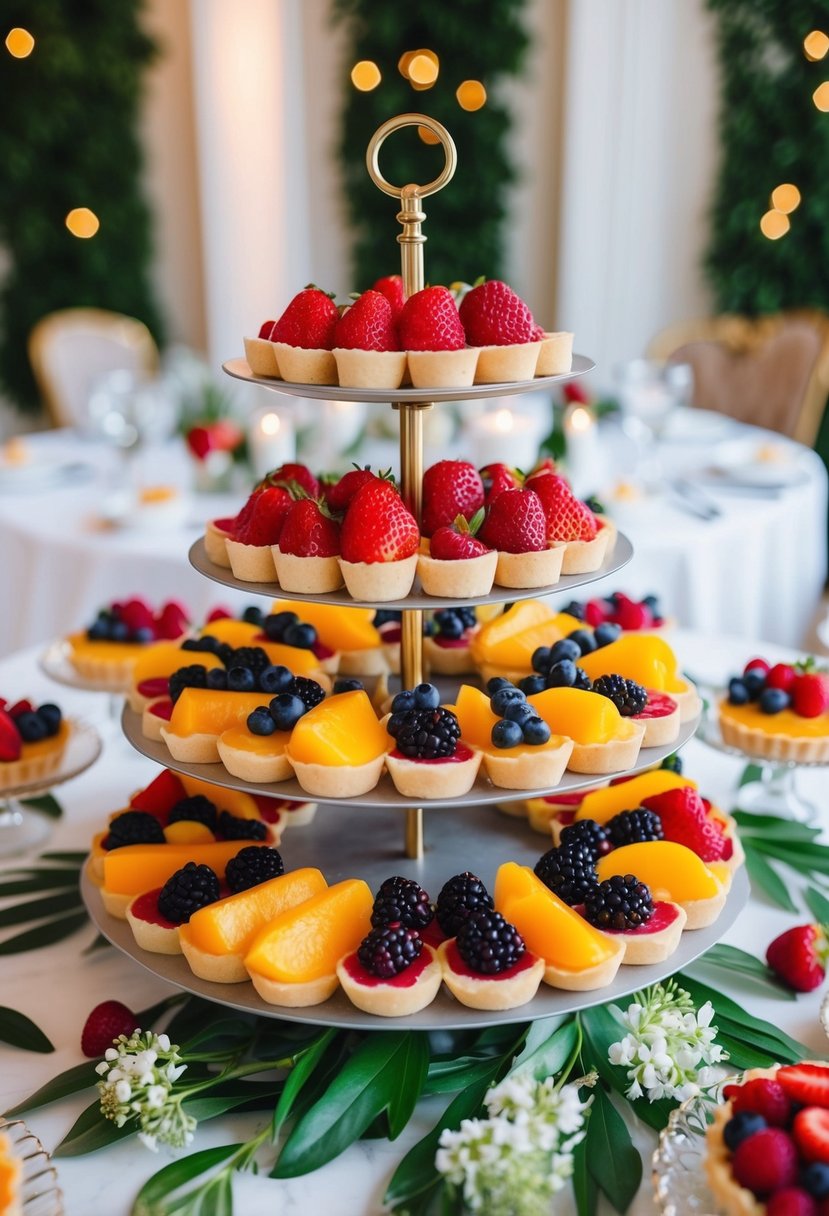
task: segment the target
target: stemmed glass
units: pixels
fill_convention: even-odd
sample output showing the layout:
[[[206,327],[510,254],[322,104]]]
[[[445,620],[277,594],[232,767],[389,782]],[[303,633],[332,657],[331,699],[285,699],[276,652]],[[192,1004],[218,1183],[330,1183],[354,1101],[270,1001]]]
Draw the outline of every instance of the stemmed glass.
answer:
[[[661,363],[641,358],[625,363],[616,369],[617,388],[626,431],[636,443],[638,448],[637,471],[646,487],[657,487],[663,479],[658,447],[668,421],[675,408],[690,404],[693,388],[693,374],[690,365],[678,363]]]
[[[89,399],[88,408],[89,429],[95,435],[113,446],[124,458],[122,468],[115,470],[113,483],[128,493],[133,489],[135,460],[141,448],[150,443],[159,443],[169,438],[175,428],[176,406],[171,386],[163,379],[141,379],[128,369],[119,369],[108,374],[95,385]]]

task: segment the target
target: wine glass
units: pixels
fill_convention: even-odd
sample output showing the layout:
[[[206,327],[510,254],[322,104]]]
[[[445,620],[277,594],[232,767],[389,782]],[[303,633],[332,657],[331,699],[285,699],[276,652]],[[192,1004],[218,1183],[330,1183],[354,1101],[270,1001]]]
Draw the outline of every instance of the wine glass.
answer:
[[[140,378],[128,369],[119,369],[109,373],[94,385],[88,404],[88,421],[91,432],[112,446],[123,458],[122,466],[114,471],[113,483],[128,493],[133,484],[135,462],[140,449],[152,443],[162,443],[174,432],[176,420],[176,401],[171,387],[164,378]]]
[[[617,388],[626,431],[636,443],[638,451],[637,472],[646,486],[656,486],[663,480],[658,447],[670,416],[678,407],[690,404],[693,388],[693,374],[690,365],[678,363],[664,363],[638,358],[621,365],[616,370]]]

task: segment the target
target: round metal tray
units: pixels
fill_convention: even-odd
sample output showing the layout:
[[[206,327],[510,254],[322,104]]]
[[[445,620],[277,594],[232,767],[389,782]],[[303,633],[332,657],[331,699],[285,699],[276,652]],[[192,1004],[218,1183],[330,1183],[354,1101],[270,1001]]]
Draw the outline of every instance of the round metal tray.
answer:
[[[328,385],[316,385],[290,382],[254,375],[244,357],[227,360],[222,366],[225,373],[234,378],[254,384],[291,396],[326,400],[377,403],[432,403],[471,400],[484,398],[508,396],[540,391],[585,374],[594,369],[595,363],[586,356],[574,354],[570,372],[526,381],[476,385],[461,388],[439,389],[357,389]]]
[[[367,808],[401,810],[420,807],[427,810],[445,807],[458,808],[496,804],[582,789],[610,780],[623,774],[615,773],[599,776],[566,772],[558,786],[542,787],[528,792],[497,787],[490,783],[481,770],[469,794],[459,798],[425,800],[404,797],[397,792],[388,773],[384,773],[374,789],[361,797],[350,801],[349,805]],[[135,749],[161,766],[201,779],[221,787],[268,795],[292,801],[314,801],[323,804],[343,806],[340,798],[313,797],[303,790],[296,779],[275,783],[251,783],[232,777],[221,763],[198,765],[175,761],[162,741],[147,740],[142,732],[140,715],[125,705],[122,714],[122,726],[127,739]],[[652,767],[681,747],[692,737],[697,727],[698,718],[681,726],[679,737],[669,746],[641,748],[637,764],[626,772],[632,775]]]
[[[107,915],[98,889],[84,873],[81,890],[92,920],[109,941],[156,976],[184,990],[238,1010],[291,1021],[363,1029],[471,1029],[563,1014],[626,996],[685,967],[724,936],[746,904],[750,885],[744,868],[736,874],[723,911],[709,928],[683,933],[679,947],[669,959],[655,966],[621,966],[613,983],[593,992],[569,992],[542,985],[532,1002],[504,1012],[477,1011],[458,1004],[443,988],[433,1003],[418,1014],[400,1018],[384,1018],[359,1012],[340,989],[327,1001],[315,1007],[283,1008],[266,1004],[250,984],[216,984],[196,978],[183,957],[147,953],[138,947],[127,922]],[[526,821],[504,816],[492,808],[467,806],[450,816],[437,817],[434,832],[429,833],[422,860],[403,859],[399,853],[399,824],[373,807],[321,807],[311,825],[287,828],[279,848],[288,869],[314,865],[323,871],[329,883],[360,875],[374,891],[386,877],[397,873],[416,879],[435,899],[445,881],[459,871],[471,869],[492,889],[498,865],[507,860],[532,865],[550,844],[543,835],[533,831]]]
[[[624,534],[618,533],[613,551],[596,571],[587,574],[562,576],[557,583],[537,588],[523,589],[496,587],[487,595],[458,601],[424,594],[416,578],[413,593],[402,599],[377,603],[353,599],[344,588],[325,594],[306,594],[283,591],[276,583],[246,582],[235,578],[229,569],[213,564],[207,557],[203,537],[194,542],[189,551],[189,562],[199,573],[216,582],[247,594],[266,596],[270,598],[347,607],[366,607],[397,610],[416,609],[439,610],[459,601],[468,606],[505,603],[557,594],[567,595],[582,586],[615,573],[624,567],[633,557],[633,546]]]

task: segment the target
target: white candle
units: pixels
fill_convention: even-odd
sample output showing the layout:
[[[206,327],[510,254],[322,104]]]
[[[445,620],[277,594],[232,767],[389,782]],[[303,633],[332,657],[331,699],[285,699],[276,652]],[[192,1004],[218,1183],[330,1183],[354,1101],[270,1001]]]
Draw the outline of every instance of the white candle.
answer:
[[[601,460],[595,418],[591,410],[582,405],[569,405],[565,411],[563,422],[563,428],[566,442],[565,459],[566,468],[574,493],[581,496],[595,491],[600,487],[602,480]]]
[[[538,430],[533,420],[506,408],[502,408],[470,419],[466,428],[470,444],[472,461],[480,468],[493,463],[499,463],[529,471],[535,463],[538,451]]]
[[[296,460],[296,444],[293,420],[289,412],[285,410],[269,407],[253,415],[251,420],[248,437],[250,460],[255,477],[263,477],[267,473],[285,463]]]

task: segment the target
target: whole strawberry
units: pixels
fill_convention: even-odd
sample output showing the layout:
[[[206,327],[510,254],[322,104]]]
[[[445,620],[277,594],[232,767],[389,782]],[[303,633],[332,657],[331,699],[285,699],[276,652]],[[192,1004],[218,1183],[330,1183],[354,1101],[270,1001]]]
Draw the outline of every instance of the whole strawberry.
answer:
[[[650,628],[654,622],[653,614],[646,603],[635,601],[622,593],[616,593],[613,610],[608,619],[625,630],[644,630]]]
[[[0,709],[0,762],[12,762],[18,760],[21,754],[22,746],[22,738],[18,730],[13,717],[4,709]]]
[[[333,349],[335,328],[340,315],[332,296],[313,286],[309,285],[292,299],[280,318],[274,323],[269,340],[307,349]]]
[[[87,1017],[81,1036],[81,1050],[86,1057],[93,1058],[103,1055],[106,1050],[113,1046],[113,1042],[121,1034],[129,1036],[138,1026],[136,1015],[121,1002],[114,1000],[108,1000],[97,1005]]]
[[[493,463],[483,467],[480,472],[484,488],[486,506],[503,490],[521,488],[522,480],[519,472],[502,463]]]
[[[400,349],[396,327],[391,305],[386,297],[378,291],[370,290],[363,293],[344,313],[337,323],[334,333],[334,346],[338,348],[372,351],[392,351]]]
[[[423,479],[422,533],[429,537],[439,528],[450,525],[459,514],[469,520],[484,504],[484,489],[481,477],[474,465],[467,461],[459,460],[443,460],[426,470]]]
[[[157,638],[163,640],[175,640],[185,633],[189,623],[187,611],[179,601],[171,600],[165,603],[157,614],[154,623],[154,633]]]
[[[713,820],[706,817],[700,819],[678,807],[663,806],[657,813],[662,824],[663,838],[685,846],[695,853],[706,863],[726,859],[729,843],[720,825]]]
[[[387,481],[376,479],[361,487],[351,500],[341,529],[341,549],[343,560],[352,563],[373,563],[404,560],[418,551],[420,535],[416,521],[403,502],[396,488]]]
[[[691,786],[669,790],[645,798],[641,805],[657,813],[661,818],[663,814],[681,815],[702,823],[706,818],[706,804],[696,789]]]
[[[285,517],[279,540],[279,548],[284,553],[302,557],[329,557],[338,555],[340,551],[339,525],[317,500],[304,498],[291,505]]]
[[[510,553],[521,553],[544,550],[547,546],[546,535],[546,520],[541,502],[537,494],[531,489],[508,489],[497,495],[491,502],[479,534],[480,538],[489,548]]]
[[[340,514],[345,511],[356,493],[363,485],[381,478],[391,482],[390,470],[379,474],[374,474],[368,466],[361,468],[355,466],[336,481],[323,488],[325,499],[331,511]]]
[[[466,345],[464,331],[454,299],[446,287],[439,286],[426,288],[414,294],[406,301],[399,318],[398,326],[401,348],[405,350],[426,351],[460,350]]]
[[[826,969],[826,960],[829,955],[829,947],[823,927],[815,923],[795,927],[786,931],[771,942],[766,953],[766,961],[784,985],[798,992],[810,992],[824,981]]]
[[[529,342],[533,339],[535,324],[529,307],[505,282],[490,279],[474,287],[463,298],[459,312],[468,343],[473,346],[500,345]]]
[[[263,322],[258,333],[258,337],[261,339],[269,340],[271,336],[272,331],[275,324],[274,320],[270,319]]]
[[[766,678],[766,687],[779,689],[787,693],[791,693],[798,677],[795,667],[785,663],[777,663],[770,668]]]
[[[284,519],[293,501],[289,491],[280,486],[269,486],[256,496],[252,512],[244,524],[235,530],[233,539],[247,545],[262,546],[278,544]]]
[[[320,486],[317,479],[306,465],[294,462],[288,462],[283,464],[269,474],[267,480],[272,485],[276,483],[283,483],[288,484],[294,482],[309,496],[316,498],[320,493]]]
[[[483,556],[491,550],[475,535],[483,521],[484,513],[482,508],[468,522],[464,515],[459,514],[452,524],[437,528],[431,537],[430,556],[438,560],[467,560]]]
[[[590,508],[576,497],[564,477],[546,471],[532,477],[525,483],[526,487],[534,490],[541,500],[546,520],[546,535],[548,543],[565,541],[594,540],[598,530],[596,518]]]
[[[399,273],[379,278],[373,285],[373,290],[380,293],[386,297],[392,309],[392,315],[395,322],[397,321],[405,303],[405,291],[402,277]]]
[[[814,672],[807,672],[797,676],[791,690],[793,711],[804,718],[815,718],[829,712],[829,677],[825,674]]]

